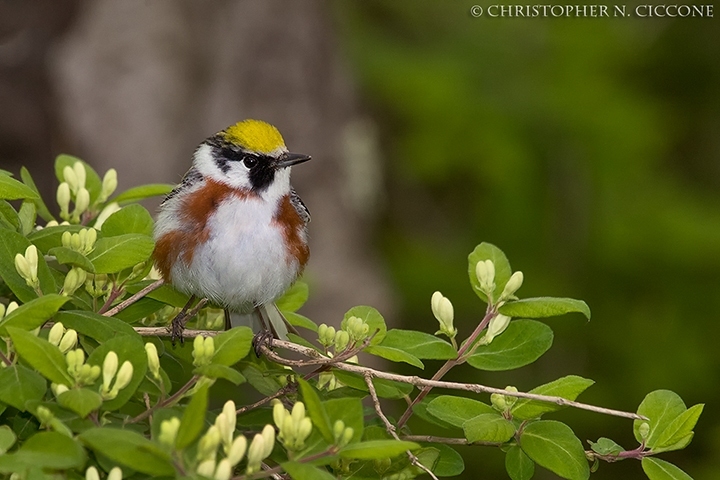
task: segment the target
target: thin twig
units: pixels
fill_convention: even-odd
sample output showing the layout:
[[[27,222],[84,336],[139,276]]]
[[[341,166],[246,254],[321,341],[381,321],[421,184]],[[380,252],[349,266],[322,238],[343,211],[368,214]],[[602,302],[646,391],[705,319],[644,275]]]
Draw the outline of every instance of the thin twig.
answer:
[[[148,336],[171,337],[171,331],[169,330],[169,326],[161,326],[159,327],[134,327],[135,331],[142,336]],[[197,336],[215,336],[224,332],[216,330],[201,330],[187,329],[183,331],[183,337],[188,338],[193,338]]]
[[[236,410],[236,415],[240,415],[248,411],[252,410],[261,406],[271,401],[276,398],[283,396],[297,389],[297,384],[293,383],[289,383],[281,388],[276,392],[272,395],[264,398],[253,404],[242,407]]]
[[[10,359],[1,351],[0,352],[0,359],[6,366],[10,366],[12,363]]]
[[[494,446],[501,446],[501,443],[480,441],[474,442],[470,442],[465,438],[457,438],[428,435],[407,435],[401,437],[402,440],[415,442],[438,443],[452,445],[471,445]]]
[[[160,279],[145,287],[130,297],[111,309],[108,310],[103,313],[102,308],[100,312],[105,316],[113,316],[139,300],[151,292],[155,290],[164,284],[164,279]]]
[[[400,441],[400,439],[396,432],[396,429],[384,414],[381,407],[377,393],[372,380],[372,375],[369,373],[365,373],[364,379],[367,386],[376,412],[378,416],[384,423],[387,431],[394,439]],[[427,467],[421,463],[417,457],[408,449],[406,453],[412,465],[413,465],[423,470],[435,480],[438,480],[437,476]]]
[[[200,375],[195,375],[174,394],[163,401],[158,402],[151,408],[143,412],[137,416],[125,422],[129,424],[136,423],[146,418],[154,413],[155,410],[171,405],[177,401],[200,379]]]
[[[361,375],[369,373],[374,377],[398,382],[411,384],[420,387],[440,388],[467,391],[478,393],[496,393],[521,398],[555,404],[561,406],[567,406],[603,414],[636,420],[646,420],[648,419],[635,413],[605,408],[573,401],[560,397],[535,394],[531,393],[507,391],[503,389],[476,384],[429,380],[418,376],[408,376],[384,372],[367,367],[346,363],[335,363],[332,367]],[[314,349],[282,340],[273,339],[271,345],[299,353],[313,359],[326,359],[327,363],[331,363],[332,359],[323,356]],[[296,360],[288,360],[276,354],[266,346],[261,346],[262,352],[272,360],[283,365],[300,366]],[[317,360],[312,363],[317,364]]]

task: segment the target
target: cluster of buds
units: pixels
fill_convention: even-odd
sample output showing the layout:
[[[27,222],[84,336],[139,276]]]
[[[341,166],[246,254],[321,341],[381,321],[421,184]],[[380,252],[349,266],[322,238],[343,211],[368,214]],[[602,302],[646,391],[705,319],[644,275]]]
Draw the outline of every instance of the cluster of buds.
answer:
[[[301,451],[305,446],[305,441],[312,432],[312,423],[310,418],[306,416],[305,407],[303,402],[296,402],[293,407],[290,413],[278,399],[273,401],[273,420],[278,429],[278,440],[290,451]]]
[[[435,291],[431,298],[431,307],[433,314],[438,321],[440,328],[436,333],[436,335],[443,334],[449,337],[454,343],[454,339],[458,332],[457,328],[454,327],[454,311],[453,306],[449,299],[445,297],[439,291]]]
[[[498,313],[491,319],[488,325],[487,330],[484,336],[478,341],[478,345],[489,345],[494,339],[496,337],[505,331],[509,324],[511,319],[511,317]]]
[[[232,475],[232,470],[243,458],[248,450],[247,439],[242,435],[235,437],[236,417],[236,407],[232,400],[226,402],[221,413],[216,418],[215,422],[201,438],[198,445],[197,457],[198,463],[196,471],[200,475],[217,480],[228,480]],[[217,449],[222,444],[225,457],[218,462],[216,461]],[[271,428],[274,442],[274,430]]]
[[[117,354],[113,351],[107,353],[103,363],[102,372],[103,380],[100,393],[104,400],[111,400],[117,397],[119,391],[127,386],[132,379],[134,369],[132,364],[128,360],[124,361],[118,371],[118,364],[119,362]]]
[[[85,287],[86,291],[94,298],[98,298],[108,294],[112,288],[112,283],[107,274],[86,274]]]
[[[495,284],[495,266],[492,260],[482,260],[477,263],[475,271],[479,284],[480,291],[486,295],[491,302],[496,285]]]
[[[317,387],[319,389],[326,389],[330,391],[334,390],[343,386],[343,385],[332,372],[326,372],[319,373]],[[344,364],[347,363],[359,365],[359,360],[357,354],[345,360]],[[328,356],[332,358],[333,357],[332,353],[328,352]]]
[[[154,313],[153,313],[145,317],[141,320],[141,323],[146,326],[162,325],[166,325],[181,312],[182,309],[179,307],[174,307],[170,305],[166,305]]]
[[[159,356],[157,351],[157,347],[152,343],[148,342],[149,343],[145,343],[145,348],[148,364],[148,371],[152,379],[156,381],[161,381]]]
[[[491,403],[493,407],[497,410],[502,413],[508,413],[515,404],[517,400],[517,397],[502,394],[498,393],[493,393],[491,396]],[[508,392],[518,392],[517,388],[513,386],[507,386],[504,390]]]
[[[67,371],[73,378],[78,386],[90,385],[94,383],[100,375],[101,371],[100,367],[95,365],[93,366],[85,363],[85,352],[81,349],[71,349],[66,354]],[[58,385],[56,390],[58,395],[64,390],[62,385]]]
[[[59,226],[63,226],[70,225],[70,223],[66,221],[61,222],[55,221],[57,220],[52,220],[47,222],[44,228]],[[38,226],[38,229],[42,229],[43,227]]]
[[[193,357],[193,365],[197,367],[208,365],[210,364],[214,355],[215,351],[214,341],[213,337],[204,337],[199,335],[194,338],[192,355]]]
[[[179,417],[174,417],[162,421],[160,427],[160,431],[158,437],[158,441],[162,444],[168,447],[173,447],[175,443],[179,429],[181,423]]]
[[[367,338],[370,327],[364,320],[358,317],[352,316],[342,321],[340,330],[336,330],[334,327],[321,324],[318,328],[318,342],[328,349],[333,346],[336,353],[346,350],[349,346],[353,346],[363,341]]]
[[[354,435],[354,429],[351,427],[346,427],[344,422],[341,420],[337,420],[333,426],[333,434],[335,441],[335,445],[341,448],[349,444],[352,439]]]
[[[223,328],[225,320],[225,313],[223,309],[205,308],[200,311],[196,317],[198,329],[214,330],[218,330]]]
[[[79,223],[82,214],[86,212],[90,205],[90,196],[89,191],[85,188],[86,176],[86,171],[84,165],[78,161],[72,167],[66,166],[63,170],[63,177],[64,181],[59,185],[56,196],[58,204],[60,207],[60,217],[72,223]],[[70,201],[74,198],[75,207],[70,213]]]
[[[81,268],[77,267],[72,267],[68,272],[65,277],[61,294],[64,296],[70,296],[74,294],[77,289],[84,285],[87,279],[87,272]]]
[[[72,233],[68,231],[63,232],[61,239],[63,248],[64,247],[71,249],[84,255],[86,255],[93,250],[97,237],[97,231],[93,228],[85,228],[76,233]]]
[[[109,472],[105,480],[122,480],[122,470],[118,467],[113,467]],[[85,480],[100,480],[99,473],[95,466],[90,466],[86,471],[85,476]]]
[[[73,329],[65,329],[61,322],[56,322],[50,330],[48,337],[48,341],[52,344],[58,347],[63,354],[64,354],[76,347],[78,339],[78,333]]]
[[[260,470],[262,461],[272,453],[275,441],[275,429],[269,424],[263,428],[262,433],[255,435],[248,449],[247,456],[247,466],[246,473],[251,474]]]
[[[38,251],[35,245],[30,245],[25,251],[24,255],[20,253],[16,254],[15,259],[15,267],[20,276],[26,281],[27,285],[34,289],[37,292],[39,292],[38,263]]]
[[[350,342],[357,343],[361,342],[367,338],[370,326],[362,319],[358,317],[352,316],[342,321],[341,328],[348,333]]]

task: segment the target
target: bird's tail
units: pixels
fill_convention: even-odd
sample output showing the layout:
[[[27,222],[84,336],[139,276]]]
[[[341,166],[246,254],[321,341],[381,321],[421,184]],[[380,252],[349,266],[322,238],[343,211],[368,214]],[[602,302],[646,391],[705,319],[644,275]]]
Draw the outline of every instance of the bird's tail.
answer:
[[[249,326],[254,332],[258,332],[262,330],[270,330],[277,339],[288,340],[287,333],[292,333],[297,334],[296,329],[287,321],[274,302],[268,304],[257,306],[251,312],[247,313],[226,312],[226,329],[239,326]]]

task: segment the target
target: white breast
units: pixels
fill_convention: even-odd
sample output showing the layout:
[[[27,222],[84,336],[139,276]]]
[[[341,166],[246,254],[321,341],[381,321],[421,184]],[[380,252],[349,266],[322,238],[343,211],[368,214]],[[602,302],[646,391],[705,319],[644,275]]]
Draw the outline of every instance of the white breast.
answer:
[[[299,267],[296,261],[289,261],[282,232],[272,221],[276,208],[276,202],[261,201],[257,198],[239,198],[232,196],[219,205],[208,221],[208,229],[212,232],[208,240],[196,250],[189,266],[177,261],[172,268],[173,283],[179,290],[202,297],[208,297],[212,302],[238,310],[245,310],[254,305],[261,305],[276,300],[296,279]]]

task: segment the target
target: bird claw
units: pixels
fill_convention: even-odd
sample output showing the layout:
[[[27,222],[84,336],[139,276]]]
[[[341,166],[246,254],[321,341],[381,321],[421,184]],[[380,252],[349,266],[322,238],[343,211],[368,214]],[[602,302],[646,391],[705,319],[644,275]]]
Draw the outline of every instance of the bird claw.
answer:
[[[170,326],[171,338],[171,342],[173,346],[175,345],[177,340],[179,339],[181,345],[184,344],[184,338],[183,334],[188,317],[187,312],[183,310],[172,320]]]
[[[272,341],[275,337],[271,331],[263,329],[258,332],[253,338],[252,343],[254,351],[257,357],[260,357],[262,346],[270,347]]]

